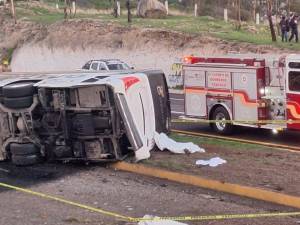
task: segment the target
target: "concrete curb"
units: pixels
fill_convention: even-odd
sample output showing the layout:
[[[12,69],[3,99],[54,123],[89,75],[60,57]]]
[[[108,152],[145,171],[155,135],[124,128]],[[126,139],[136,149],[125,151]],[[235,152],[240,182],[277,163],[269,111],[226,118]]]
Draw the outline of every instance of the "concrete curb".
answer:
[[[111,165],[111,167],[115,169],[134,173],[168,180],[173,181],[180,183],[197,186],[203,188],[211,189],[211,190],[224,192],[240,196],[264,201],[269,202],[300,209],[300,197],[288,195],[284,194],[261,189],[259,188],[250,187],[213,180],[202,178],[198,176],[183,174],[177,172],[173,172],[161,169],[146,166],[138,164],[132,164],[124,162],[119,162]]]

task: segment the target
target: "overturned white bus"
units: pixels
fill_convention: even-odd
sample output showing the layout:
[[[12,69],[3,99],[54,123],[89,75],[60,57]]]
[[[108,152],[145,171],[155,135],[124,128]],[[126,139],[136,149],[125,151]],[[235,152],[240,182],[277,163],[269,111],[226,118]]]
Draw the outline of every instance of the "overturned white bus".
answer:
[[[0,155],[0,160],[10,160],[17,165],[31,165],[46,160],[57,159],[69,161],[75,160],[102,161],[121,160],[132,152],[138,160],[149,157],[149,151],[154,148],[154,132],[168,132],[170,121],[170,105],[167,84],[163,72],[158,70],[147,70],[149,71],[101,72],[94,73],[84,72],[45,74],[19,74],[13,79],[1,79],[0,84],[1,93],[0,110],[0,142],[1,146]]]

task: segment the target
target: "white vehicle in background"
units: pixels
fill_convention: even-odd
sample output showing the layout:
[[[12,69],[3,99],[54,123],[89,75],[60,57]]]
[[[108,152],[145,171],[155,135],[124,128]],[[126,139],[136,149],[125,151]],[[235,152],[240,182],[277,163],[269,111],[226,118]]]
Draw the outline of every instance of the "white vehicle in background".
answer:
[[[157,70],[142,71],[90,72],[82,72],[47,74],[9,74],[12,78],[0,80],[0,160],[10,160],[17,165],[31,165],[41,161],[51,159],[69,161],[79,160],[88,161],[104,161],[121,160],[129,154],[134,155],[137,160],[148,158],[155,145],[154,133],[168,132],[171,117],[168,90],[164,72]]]
[[[82,68],[82,70],[97,71],[102,71],[127,70],[133,69],[133,67],[131,67],[127,64],[118,59],[100,59],[98,60],[91,60],[86,63]]]

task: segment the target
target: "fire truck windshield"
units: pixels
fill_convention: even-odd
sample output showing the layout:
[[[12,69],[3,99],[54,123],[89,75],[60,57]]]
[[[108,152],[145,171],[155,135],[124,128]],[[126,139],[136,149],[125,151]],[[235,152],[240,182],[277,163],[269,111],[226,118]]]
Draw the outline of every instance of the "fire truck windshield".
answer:
[[[300,92],[300,72],[296,71],[290,71],[289,74],[288,78],[289,84],[289,90],[291,91],[295,91]]]

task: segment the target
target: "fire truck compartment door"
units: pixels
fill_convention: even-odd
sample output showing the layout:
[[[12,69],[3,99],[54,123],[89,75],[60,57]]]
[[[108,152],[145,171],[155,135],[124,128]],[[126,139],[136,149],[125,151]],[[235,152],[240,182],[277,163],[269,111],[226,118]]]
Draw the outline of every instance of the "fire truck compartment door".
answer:
[[[197,93],[186,93],[185,98],[185,114],[189,116],[200,116],[198,117],[206,116],[207,112],[206,107],[206,96],[205,94]]]
[[[234,114],[235,120],[244,121],[242,120],[249,121],[256,121],[258,118],[258,109],[256,101],[257,97],[257,82],[256,73],[254,70],[253,72],[249,71],[250,72],[237,72],[233,73],[233,84],[234,90],[233,88],[234,98]]]
[[[205,78],[205,70],[202,68],[192,68],[186,67],[184,70],[184,85],[186,89],[190,89],[195,90],[190,92],[186,92],[185,97],[185,114],[189,116],[193,116],[202,117],[206,116],[207,112],[206,101],[206,96],[205,92],[201,91],[205,88],[206,83]]]

